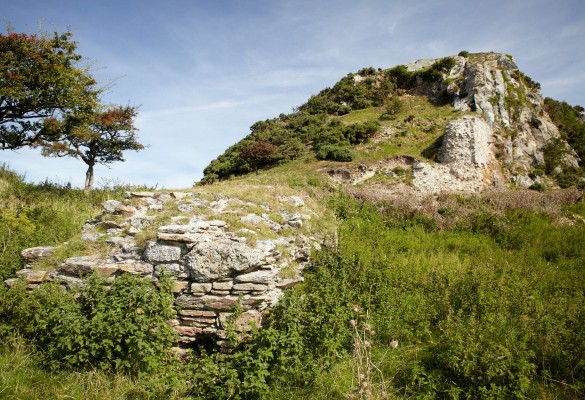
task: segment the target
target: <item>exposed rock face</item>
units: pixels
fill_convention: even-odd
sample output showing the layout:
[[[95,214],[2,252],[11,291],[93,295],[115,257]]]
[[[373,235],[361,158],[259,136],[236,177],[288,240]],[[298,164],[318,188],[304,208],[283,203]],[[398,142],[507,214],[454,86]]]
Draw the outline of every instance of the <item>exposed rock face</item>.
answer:
[[[495,133],[494,142],[499,149],[501,164],[505,166],[512,180],[523,186],[528,186],[535,181],[527,176],[538,165],[544,163],[543,148],[551,139],[559,137],[558,130],[544,110],[544,101],[538,90],[527,84],[511,56],[497,53],[489,53],[475,58],[465,59],[464,66],[460,72],[452,71],[450,78],[454,80],[447,89],[454,97],[453,105],[458,109],[476,112],[484,117]],[[565,161],[570,165],[578,165],[576,156],[572,151]]]
[[[443,164],[458,164],[469,165],[478,168],[485,168],[489,160],[489,144],[493,142],[492,131],[489,125],[483,119],[473,116],[467,116],[450,122],[446,128],[442,147],[439,153],[439,162]]]
[[[55,248],[34,248],[23,251],[22,257],[28,264],[26,268],[17,272],[17,277],[4,282],[10,286],[18,279],[24,279],[30,289],[45,281],[59,282],[69,289],[83,284],[83,277],[91,273],[97,273],[111,281],[121,274],[128,273],[149,278],[156,282],[163,273],[172,278],[172,289],[176,297],[175,304],[180,307],[176,319],[170,322],[179,336],[181,346],[196,342],[201,335],[216,337],[218,344],[227,345],[225,330],[229,322],[242,335],[261,325],[263,311],[277,302],[283,291],[303,279],[300,273],[309,260],[311,246],[319,247],[320,239],[305,237],[302,222],[310,220],[311,207],[299,196],[276,196],[273,206],[263,203],[262,207],[267,213],[255,218],[237,217],[238,213],[249,216],[245,208],[258,205],[223,196],[210,200],[199,198],[198,194],[174,192],[170,195],[165,193],[138,192],[129,194],[125,202],[109,200],[103,204],[104,213],[84,226],[84,238],[91,241],[102,240],[110,246],[106,256],[91,255],[71,257],[62,262],[56,269],[39,270],[34,263],[53,254]],[[136,236],[155,228],[155,237],[147,242],[144,250],[138,246]],[[155,215],[166,212],[172,214],[172,224],[155,227]],[[234,232],[222,217],[238,221],[248,226]],[[243,312],[236,318],[231,316],[238,302]],[[237,234],[242,230],[255,239],[251,241]],[[282,217],[278,223],[270,218],[269,212]],[[261,230],[269,227],[270,237],[262,237]],[[280,272],[286,268],[286,274]]]
[[[521,186],[527,187],[540,180],[530,173],[544,163],[543,148],[553,138],[559,137],[558,130],[544,110],[543,99],[536,88],[530,86],[519,70],[511,56],[499,53],[485,53],[464,57],[456,56],[454,66],[441,82],[420,89],[432,99],[444,98],[445,93],[451,97],[455,108],[463,111],[474,112],[484,119],[491,132],[487,133],[487,129],[476,120],[454,121],[446,128],[445,139],[439,157],[440,164],[449,165],[449,172],[446,176],[447,167],[422,164],[415,168],[415,186],[425,191],[476,191],[500,186],[506,181],[510,180]],[[437,59],[415,61],[407,66],[409,71],[416,71],[431,66]],[[474,142],[473,158],[459,145],[460,140],[469,142],[468,138]],[[569,154],[564,161],[568,165],[578,166],[577,156],[568,146]],[[465,129],[471,129],[466,134]]]
[[[465,192],[480,191],[487,188],[500,186],[503,181],[500,168],[495,156],[492,145],[494,141],[493,130],[481,117],[469,115],[450,122],[446,128],[442,146],[438,155],[438,160],[441,164],[432,166],[427,163],[419,162],[413,168],[414,186],[426,192],[457,191]]]

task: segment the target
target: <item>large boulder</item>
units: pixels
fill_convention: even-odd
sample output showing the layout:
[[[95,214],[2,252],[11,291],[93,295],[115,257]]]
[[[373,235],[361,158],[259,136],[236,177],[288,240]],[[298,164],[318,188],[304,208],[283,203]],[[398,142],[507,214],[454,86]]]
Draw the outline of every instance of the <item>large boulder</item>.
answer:
[[[201,282],[209,282],[238,273],[251,270],[263,264],[264,253],[260,250],[252,248],[243,243],[224,238],[218,238],[217,240],[209,242],[202,242],[195,245],[185,257],[184,261],[190,272],[191,277],[194,281]]]

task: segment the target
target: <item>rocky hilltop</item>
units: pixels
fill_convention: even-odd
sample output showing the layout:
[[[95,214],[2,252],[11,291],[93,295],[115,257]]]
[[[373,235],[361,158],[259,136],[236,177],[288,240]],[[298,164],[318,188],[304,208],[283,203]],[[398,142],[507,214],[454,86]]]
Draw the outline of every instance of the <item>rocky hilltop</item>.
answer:
[[[567,133],[562,134],[547,112],[543,98],[539,92],[540,85],[521,72],[510,55],[499,53],[462,54],[456,56],[423,60],[385,70],[366,68],[345,77],[332,88],[328,88],[311,98],[294,113],[254,124],[251,133],[212,162],[205,170],[204,184],[248,172],[258,167],[269,168],[298,159],[322,163],[315,168],[324,171],[336,181],[357,184],[361,184],[378,175],[398,177],[388,173],[390,167],[406,170],[412,179],[408,184],[423,193],[435,193],[443,191],[474,192],[485,190],[499,190],[510,187],[555,186],[555,176],[565,169],[579,169],[579,156],[567,142]],[[271,153],[260,159],[251,160],[245,156],[249,147],[259,143],[270,146]]]
[[[434,166],[420,162],[414,170],[414,185],[422,190],[437,192],[443,190],[472,191],[505,187],[506,182],[511,181],[522,187],[528,187],[542,179],[531,174],[537,167],[545,164],[543,149],[552,139],[560,138],[559,130],[544,110],[544,101],[538,90],[538,85],[521,73],[511,56],[499,53],[491,53],[473,57],[454,56],[455,64],[441,81],[423,89],[430,96],[435,99],[446,93],[455,109],[473,112],[477,116],[467,116],[451,121],[446,128],[438,159],[440,165]],[[433,64],[437,59],[417,61],[408,65],[408,71],[416,71]],[[567,151],[564,164],[578,166],[578,160],[574,151],[566,144]]]

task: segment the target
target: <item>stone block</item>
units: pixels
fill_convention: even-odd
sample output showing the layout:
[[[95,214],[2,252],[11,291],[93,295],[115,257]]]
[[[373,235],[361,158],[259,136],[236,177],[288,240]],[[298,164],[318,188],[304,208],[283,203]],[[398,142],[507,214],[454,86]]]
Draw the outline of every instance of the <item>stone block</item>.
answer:
[[[22,260],[27,263],[31,263],[38,260],[48,257],[54,253],[57,247],[49,246],[42,246],[38,247],[28,248],[22,251],[20,255]]]
[[[146,247],[144,254],[145,261],[153,263],[174,262],[178,261],[181,257],[181,247],[172,245],[166,245],[160,244],[153,242],[149,242]]]

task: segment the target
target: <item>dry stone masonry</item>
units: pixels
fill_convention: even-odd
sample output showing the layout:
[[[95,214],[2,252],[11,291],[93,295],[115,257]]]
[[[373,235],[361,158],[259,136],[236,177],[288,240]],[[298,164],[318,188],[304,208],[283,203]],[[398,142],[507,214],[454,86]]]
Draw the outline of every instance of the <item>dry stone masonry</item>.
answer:
[[[110,200],[103,203],[103,214],[85,224],[81,240],[94,244],[101,243],[106,246],[105,255],[84,255],[67,258],[55,268],[38,269],[39,262],[50,257],[57,249],[53,247],[40,247],[23,250],[22,257],[28,266],[17,272],[17,277],[6,281],[9,286],[19,279],[24,279],[31,289],[43,281],[60,282],[64,287],[73,288],[83,284],[83,277],[91,273],[97,273],[111,281],[121,274],[128,273],[152,279],[156,283],[163,273],[171,277],[177,312],[176,320],[170,321],[179,336],[179,344],[185,346],[204,338],[213,338],[219,345],[227,346],[226,328],[230,322],[236,331],[244,335],[252,329],[261,326],[263,313],[277,302],[284,290],[303,280],[301,272],[309,260],[311,249],[319,246],[325,235],[307,236],[307,226],[315,213],[300,196],[277,196],[273,204],[264,203],[260,205],[220,195],[176,192],[172,193],[129,192],[125,201]],[[244,311],[236,318],[230,318],[236,306]],[[265,211],[259,214],[248,210]]]

